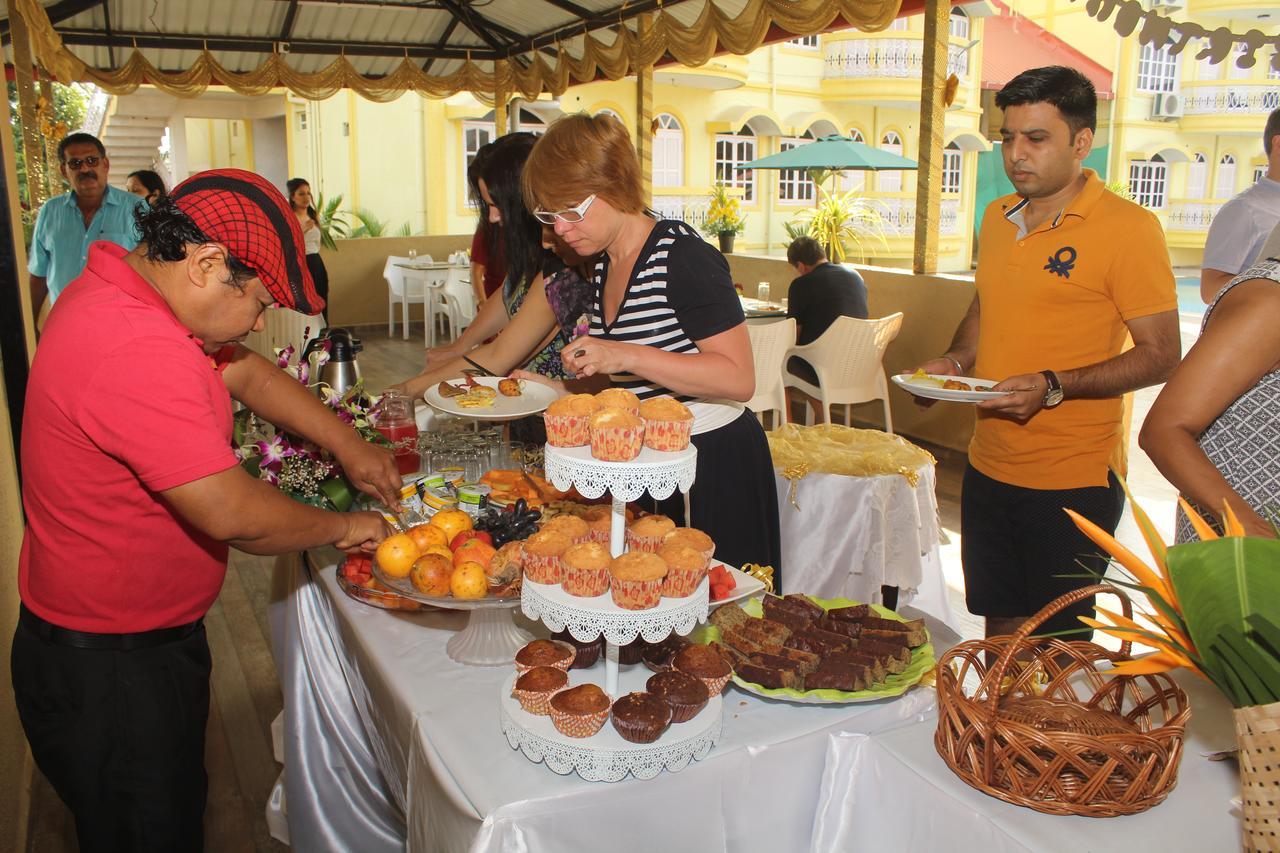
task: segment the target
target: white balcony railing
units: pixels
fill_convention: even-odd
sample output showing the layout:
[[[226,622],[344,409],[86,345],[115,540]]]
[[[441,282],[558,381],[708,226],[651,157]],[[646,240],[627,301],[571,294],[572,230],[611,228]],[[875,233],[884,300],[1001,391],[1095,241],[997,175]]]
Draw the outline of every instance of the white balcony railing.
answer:
[[[892,197],[877,199],[877,205],[886,223],[886,236],[910,237],[914,235],[916,215],[916,202],[914,198],[901,198]],[[956,199],[942,199],[940,209],[939,234],[943,236],[956,236],[960,234],[960,201]]]
[[[1207,232],[1212,221],[1224,202],[1216,201],[1188,200],[1174,199],[1169,202],[1166,215],[1166,231],[1191,232]]]
[[[1280,106],[1280,86],[1275,83],[1261,84],[1236,81],[1229,85],[1188,87],[1183,90],[1183,115],[1254,114],[1265,115]]]
[[[837,41],[825,46],[824,78],[919,78],[922,72],[924,50],[922,41],[918,39],[888,38],[862,38]],[[963,79],[967,77],[969,51],[958,45],[949,45],[947,72]]]
[[[653,208],[663,219],[670,219],[681,220],[700,231],[706,221],[711,200],[705,195],[690,196],[686,195],[655,195],[653,201]]]
[[[101,89],[94,89],[91,94],[81,127],[76,129],[77,131],[89,133],[95,136],[101,136],[103,127],[113,95]]]

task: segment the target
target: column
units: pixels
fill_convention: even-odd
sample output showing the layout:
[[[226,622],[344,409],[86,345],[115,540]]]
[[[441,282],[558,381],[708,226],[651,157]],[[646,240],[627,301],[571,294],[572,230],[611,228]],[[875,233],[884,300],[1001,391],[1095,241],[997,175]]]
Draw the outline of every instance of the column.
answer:
[[[940,194],[943,162],[944,114],[944,87],[947,69],[950,0],[925,0],[925,21],[921,86],[920,120],[913,270],[916,274],[932,274],[937,271],[938,235],[940,220]]]
[[[653,69],[651,65],[636,69],[636,149],[640,165],[643,190],[647,205],[652,206],[653,192],[653,154],[654,132],[652,127],[653,89]],[[647,33],[651,25],[651,16],[646,13],[637,18],[637,33],[641,38]]]
[[[36,111],[37,94],[33,74],[33,64],[29,35],[24,17],[18,9],[11,5],[9,20],[19,107],[28,196],[28,201],[32,209],[38,208],[46,198],[44,190],[44,161]]]
[[[504,135],[509,132],[508,125],[508,114],[507,107],[508,93],[500,86],[495,89],[494,114],[495,138]]]

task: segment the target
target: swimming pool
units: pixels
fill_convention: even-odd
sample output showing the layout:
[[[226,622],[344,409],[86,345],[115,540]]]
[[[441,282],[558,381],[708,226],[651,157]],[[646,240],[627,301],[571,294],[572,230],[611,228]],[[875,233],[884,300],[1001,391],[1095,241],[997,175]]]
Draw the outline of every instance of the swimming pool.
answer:
[[[1180,313],[1191,314],[1202,316],[1206,307],[1201,298],[1200,291],[1200,277],[1178,277],[1176,281],[1178,303]]]

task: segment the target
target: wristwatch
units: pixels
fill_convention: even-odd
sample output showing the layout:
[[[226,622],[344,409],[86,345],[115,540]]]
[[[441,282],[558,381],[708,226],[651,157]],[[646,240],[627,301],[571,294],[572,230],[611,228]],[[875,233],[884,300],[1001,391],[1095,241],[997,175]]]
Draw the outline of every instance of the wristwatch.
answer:
[[[1061,383],[1055,372],[1051,370],[1046,370],[1041,372],[1046,380],[1047,386],[1043,399],[1043,408],[1053,408],[1060,404],[1064,399],[1064,395]]]

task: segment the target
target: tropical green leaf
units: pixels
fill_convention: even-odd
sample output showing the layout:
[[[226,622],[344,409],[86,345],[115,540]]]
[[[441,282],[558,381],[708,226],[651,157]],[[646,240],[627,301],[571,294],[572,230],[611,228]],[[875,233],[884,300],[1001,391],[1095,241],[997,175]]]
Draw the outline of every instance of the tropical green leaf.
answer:
[[[1181,544],[1168,549],[1168,570],[1192,641],[1200,652],[1207,672],[1215,681],[1226,680],[1241,692],[1228,694],[1237,705],[1248,704],[1258,695],[1280,694],[1280,680],[1268,683],[1266,673],[1280,670],[1274,654],[1250,638],[1256,628],[1251,617],[1258,617],[1275,626],[1280,620],[1280,540],[1245,537],[1225,537],[1215,540]],[[1223,673],[1211,673],[1208,669],[1220,665],[1226,667]],[[1257,663],[1261,658],[1271,658],[1266,667]]]
[[[355,227],[350,232],[350,239],[373,238],[387,236],[388,225],[367,208],[359,207],[346,213],[353,218]]]
[[[326,201],[322,193],[316,199],[318,221],[321,231],[321,238],[322,246],[332,251],[337,251],[336,239],[346,239],[350,234],[350,228],[345,219],[345,214],[339,210],[344,196],[339,194]]]
[[[408,222],[404,222],[395,232],[395,236],[403,237],[407,237],[412,235],[410,224]]]
[[[1255,613],[1248,616],[1246,620],[1256,633],[1259,641],[1266,644],[1270,653],[1280,655],[1280,627],[1260,614]]]
[[[855,255],[860,261],[869,258],[867,249],[873,241],[883,249],[888,246],[885,234],[888,221],[875,201],[856,190],[843,193],[830,193],[817,185],[818,200],[813,208],[801,211],[791,223],[800,228],[823,245],[830,260],[843,263],[849,255]]]

